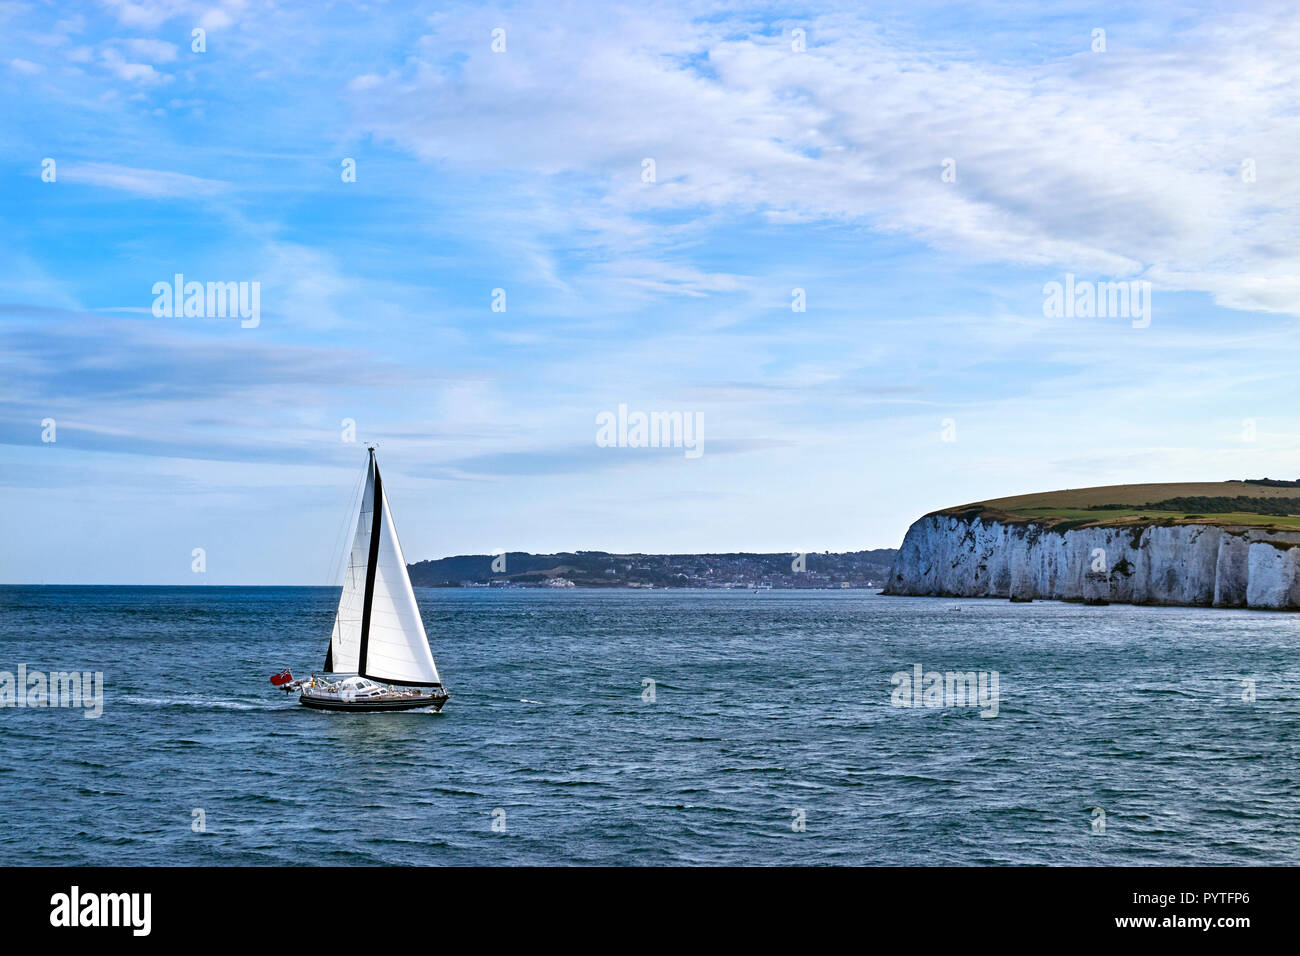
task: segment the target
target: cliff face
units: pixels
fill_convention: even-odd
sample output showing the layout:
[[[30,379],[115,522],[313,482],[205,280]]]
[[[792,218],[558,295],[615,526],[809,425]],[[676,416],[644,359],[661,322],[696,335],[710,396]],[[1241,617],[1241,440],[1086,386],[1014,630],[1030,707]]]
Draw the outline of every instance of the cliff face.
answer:
[[[1300,532],[1218,527],[1204,524],[1134,527],[1102,527],[1055,531],[1030,523],[1005,523],[985,518],[935,514],[920,519],[910,527],[892,568],[885,593],[894,595],[1033,598],[1125,603],[1291,609],[1300,607]]]

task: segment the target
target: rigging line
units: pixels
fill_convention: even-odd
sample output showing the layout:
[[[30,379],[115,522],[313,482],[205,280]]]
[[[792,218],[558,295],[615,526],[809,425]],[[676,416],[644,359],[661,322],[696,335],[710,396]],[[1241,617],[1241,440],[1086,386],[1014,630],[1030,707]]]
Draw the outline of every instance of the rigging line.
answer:
[[[345,516],[342,529],[335,541],[335,545],[331,562],[328,586],[338,587],[341,593],[332,629],[324,667],[326,673],[334,670],[333,657],[335,637],[341,637],[341,627],[344,619],[347,581],[345,575],[351,572],[351,552],[353,539],[350,535],[355,535],[355,517],[361,505],[360,499],[364,497],[364,486],[369,467],[368,463],[355,481],[350,497],[351,501]],[[346,552],[341,552],[341,545],[347,548]],[[348,567],[342,567],[346,560]]]
[[[335,535],[327,581],[327,586],[339,586],[342,572],[343,553],[342,548],[351,546],[346,538],[348,527],[351,523],[351,515],[355,514],[355,508],[350,506],[345,514],[342,527]],[[349,500],[355,498],[356,492],[355,482]]]
[[[342,578],[346,571],[343,565],[345,558],[350,563],[351,549],[350,529],[354,536],[359,508],[358,497],[363,494],[364,483],[368,468],[368,463],[354,483],[350,499],[350,503],[341,532],[336,537],[326,586],[343,586]],[[345,545],[347,549],[345,553],[342,549]]]

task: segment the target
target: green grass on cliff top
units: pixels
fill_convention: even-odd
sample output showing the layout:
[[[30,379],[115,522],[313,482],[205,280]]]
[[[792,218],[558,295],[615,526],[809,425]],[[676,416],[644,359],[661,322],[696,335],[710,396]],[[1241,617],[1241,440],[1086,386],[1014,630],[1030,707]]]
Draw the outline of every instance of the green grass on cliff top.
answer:
[[[1300,487],[1278,487],[1239,482],[1187,482],[1120,485],[1064,490],[994,499],[941,510],[939,514],[979,515],[987,519],[1015,522],[1033,522],[1052,527],[1119,527],[1155,524],[1196,524],[1300,531]],[[1177,498],[1234,498],[1241,496],[1270,499],[1287,498],[1295,501],[1294,513],[1283,515],[1242,512],[1219,513],[1161,510],[1142,507],[1147,504]],[[1119,509],[1094,510],[1099,505],[1123,505]]]

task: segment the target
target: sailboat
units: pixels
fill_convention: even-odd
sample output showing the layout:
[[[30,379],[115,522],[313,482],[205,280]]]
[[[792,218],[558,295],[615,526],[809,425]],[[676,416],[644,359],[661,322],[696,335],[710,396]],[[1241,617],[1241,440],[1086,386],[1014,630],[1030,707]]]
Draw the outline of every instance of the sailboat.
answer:
[[[311,708],[339,711],[380,711],[428,708],[439,713],[449,697],[444,688],[433,657],[412,588],[374,452],[370,446],[367,474],[341,595],[324,664],[325,678],[314,673],[309,679],[294,680],[288,669],[271,677],[271,683],[289,693],[300,690],[300,703]]]

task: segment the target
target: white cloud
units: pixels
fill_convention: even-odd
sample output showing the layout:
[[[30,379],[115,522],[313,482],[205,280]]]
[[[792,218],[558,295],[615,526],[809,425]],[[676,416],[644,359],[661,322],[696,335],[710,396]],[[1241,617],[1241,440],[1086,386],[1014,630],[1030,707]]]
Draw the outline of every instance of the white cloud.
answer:
[[[1291,175],[1292,149],[1300,137],[1300,15],[1234,14],[1175,37],[1166,51],[1150,52],[1112,42],[1107,53],[1093,54],[1084,37],[1078,54],[1051,60],[980,62],[887,39],[871,23],[843,13],[807,20],[808,52],[792,52],[788,31],[761,33],[741,21],[694,20],[656,8],[652,14],[625,10],[574,30],[544,14],[514,17],[507,54],[493,54],[484,39],[451,19],[415,45],[415,64],[403,74],[358,76],[350,85],[363,129],[431,161],[468,168],[586,176],[596,194],[574,218],[605,218],[612,230],[646,213],[759,212],[777,221],[844,222],[911,237],[963,256],[1101,275],[1144,276],[1165,287],[1206,292],[1225,307],[1300,312],[1293,277],[1300,269],[1295,233],[1300,214],[1300,181]],[[450,48],[468,50],[467,61],[445,70],[433,52]],[[656,161],[657,183],[641,182],[642,159]],[[941,163],[956,160],[957,182],[941,182]],[[1254,160],[1257,181],[1246,183],[1240,173],[1243,159]],[[651,247],[665,232],[651,229],[640,240]]]
[[[235,21],[234,17],[229,10],[218,8],[213,8],[206,11],[200,19],[200,25],[206,29],[222,29],[231,26]]]
[[[353,78],[348,85],[348,89],[355,92],[365,91],[379,86],[384,82],[384,78],[374,74],[366,74]]]
[[[133,56],[159,63],[176,61],[178,50],[175,44],[153,39],[143,38],[132,38],[121,41],[126,50],[130,52]]]
[[[104,0],[105,4],[112,10],[119,22],[127,26],[149,30],[155,30],[170,20],[183,17],[207,29],[215,29],[230,26],[246,5],[245,0],[228,0],[224,3],[215,5],[193,0]]]
[[[14,72],[24,75],[34,75],[42,72],[44,68],[39,64],[20,58],[11,59],[9,65]]]
[[[155,29],[169,19],[185,11],[193,9],[196,5],[182,0],[104,0],[105,4],[112,10],[119,21],[125,25],[147,29]]]
[[[150,64],[128,62],[120,51],[114,48],[102,50],[100,56],[102,61],[114,75],[128,82],[144,86],[153,86],[170,82],[171,77],[158,71]]]

